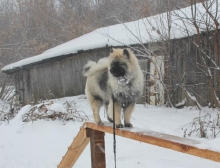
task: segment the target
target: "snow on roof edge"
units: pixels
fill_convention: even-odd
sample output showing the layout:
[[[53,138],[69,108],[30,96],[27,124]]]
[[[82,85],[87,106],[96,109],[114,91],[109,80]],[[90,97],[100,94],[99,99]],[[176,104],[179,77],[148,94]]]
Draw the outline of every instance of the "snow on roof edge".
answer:
[[[60,56],[71,54],[75,54],[83,50],[78,50],[74,51],[61,53],[61,52],[59,53],[55,52],[51,52],[45,53],[47,50],[41,54],[31,57],[24,59],[21,60],[11,64],[9,64],[5,66],[1,69],[1,72],[6,73],[8,72],[6,71],[13,71],[19,68],[21,68],[25,66],[40,62],[44,61],[45,60],[56,58]],[[90,49],[94,49],[96,48],[92,48]]]

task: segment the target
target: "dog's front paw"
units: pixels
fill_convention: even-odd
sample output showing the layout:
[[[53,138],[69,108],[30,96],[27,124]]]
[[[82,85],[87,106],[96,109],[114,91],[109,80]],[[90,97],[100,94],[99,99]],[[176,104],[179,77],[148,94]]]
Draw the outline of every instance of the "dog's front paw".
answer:
[[[134,126],[130,123],[126,123],[125,126],[126,127],[132,127]]]
[[[101,121],[100,121],[96,124],[99,125],[103,125],[105,124]]]
[[[125,127],[121,124],[116,124],[116,128],[122,128]]]

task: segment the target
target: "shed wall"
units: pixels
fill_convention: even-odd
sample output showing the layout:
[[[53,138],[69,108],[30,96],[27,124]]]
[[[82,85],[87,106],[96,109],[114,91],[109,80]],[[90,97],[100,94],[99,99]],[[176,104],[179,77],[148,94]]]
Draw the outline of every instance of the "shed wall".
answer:
[[[166,69],[168,75],[165,80],[168,85],[172,87],[169,93],[170,96],[174,105],[180,102],[185,99],[188,100],[187,103],[189,105],[195,105],[190,99],[187,95],[186,91],[193,95],[196,99],[201,105],[206,106],[210,103],[213,104],[212,97],[210,91],[210,87],[208,83],[208,77],[206,74],[205,65],[209,66],[211,71],[213,80],[213,84],[216,84],[216,90],[219,98],[219,93],[217,90],[217,79],[219,72],[217,69],[214,69],[214,65],[211,63],[211,59],[216,60],[216,57],[220,58],[220,55],[216,55],[216,50],[220,49],[220,47],[218,44],[218,49],[216,47],[215,41],[210,39],[213,39],[213,32],[208,32],[210,33],[205,33],[201,34],[201,38],[200,43],[201,41],[202,49],[198,47],[198,36],[196,35],[190,37],[179,39],[172,40],[170,44],[171,44],[169,56],[170,62],[166,63],[167,71]],[[203,64],[201,57],[206,61],[206,65]],[[220,41],[220,36],[218,36],[218,37]],[[218,64],[219,66],[219,62],[215,62]]]

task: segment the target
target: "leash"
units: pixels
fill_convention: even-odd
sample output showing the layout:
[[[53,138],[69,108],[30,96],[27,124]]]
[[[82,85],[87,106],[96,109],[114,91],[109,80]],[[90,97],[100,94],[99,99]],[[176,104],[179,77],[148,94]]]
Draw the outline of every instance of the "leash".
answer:
[[[113,148],[114,156],[115,168],[116,168],[116,137],[115,128],[116,130],[115,125],[115,118],[114,103],[114,97],[112,93],[113,108]]]

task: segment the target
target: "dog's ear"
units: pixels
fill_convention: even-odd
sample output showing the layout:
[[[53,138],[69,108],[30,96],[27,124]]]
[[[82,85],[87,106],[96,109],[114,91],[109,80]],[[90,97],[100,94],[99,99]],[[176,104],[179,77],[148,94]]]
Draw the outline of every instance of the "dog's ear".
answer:
[[[130,57],[129,51],[125,48],[123,51],[123,55],[125,55],[128,60]]]

